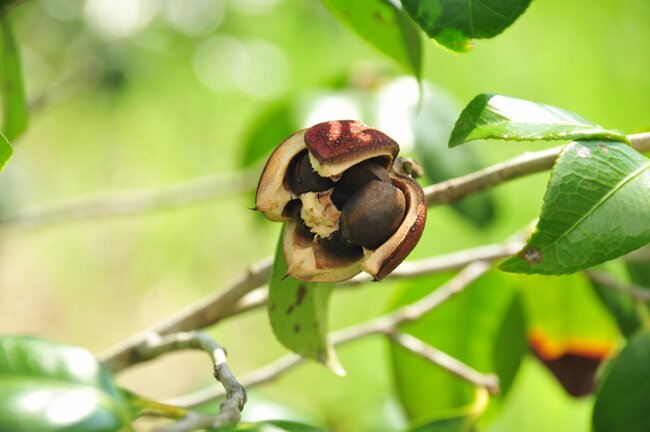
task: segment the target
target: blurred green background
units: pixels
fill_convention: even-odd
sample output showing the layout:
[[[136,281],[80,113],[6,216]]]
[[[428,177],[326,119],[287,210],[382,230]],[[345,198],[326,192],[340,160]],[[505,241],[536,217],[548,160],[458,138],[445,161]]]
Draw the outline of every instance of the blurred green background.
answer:
[[[328,86],[359,70],[377,70],[389,77],[404,73],[342,25],[316,0],[43,0],[27,2],[13,12],[32,112],[29,130],[15,145],[15,155],[0,176],[0,206],[3,213],[86,194],[162,186],[204,175],[238,171],[251,125],[271,104],[329,92]],[[82,221],[35,229],[0,229],[0,333],[34,333],[99,352],[215,290],[257,260],[273,253],[280,225],[263,221],[247,208],[253,205],[252,193],[143,215]],[[634,0],[535,1],[515,24],[493,40],[477,41],[474,51],[459,56],[425,40],[424,78],[456,99],[460,107],[481,92],[499,93],[562,107],[629,134],[650,129],[650,2]],[[389,352],[384,341],[372,337],[337,350],[349,376],[338,378],[319,365],[307,364],[275,382],[251,391],[245,419],[286,418],[304,420],[337,431],[386,431],[399,429],[407,422],[394,394]],[[422,241],[412,256],[423,257],[501,240],[534,218],[540,209],[548,174],[539,174],[496,188],[496,219],[479,229],[446,207],[431,210]],[[490,430],[563,431],[587,430],[592,399],[570,399],[538,361],[528,356],[504,405],[504,412]],[[136,367],[120,376],[120,383],[147,396],[164,399],[213,384],[206,359],[198,354],[175,354],[149,365]],[[263,310],[223,322],[209,332],[228,348],[232,370],[240,377],[287,352],[274,339]],[[381,314],[394,294],[396,283],[385,282],[334,294],[330,325],[335,329]],[[527,150],[542,149],[540,143],[476,143],[483,164],[492,164]],[[350,112],[335,104],[333,117],[344,117]]]

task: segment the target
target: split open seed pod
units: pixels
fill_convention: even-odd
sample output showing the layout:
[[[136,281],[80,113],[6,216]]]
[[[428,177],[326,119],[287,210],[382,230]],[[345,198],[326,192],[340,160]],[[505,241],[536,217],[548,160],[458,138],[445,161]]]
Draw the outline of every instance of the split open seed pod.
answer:
[[[325,122],[295,133],[280,144],[270,156],[262,173],[256,193],[256,208],[272,221],[284,222],[283,249],[289,276],[306,281],[336,282],[348,279],[364,270],[379,281],[392,272],[414,248],[423,232],[426,214],[425,196],[421,187],[414,179],[393,168],[400,148],[398,144],[385,134],[358,121],[343,120]]]

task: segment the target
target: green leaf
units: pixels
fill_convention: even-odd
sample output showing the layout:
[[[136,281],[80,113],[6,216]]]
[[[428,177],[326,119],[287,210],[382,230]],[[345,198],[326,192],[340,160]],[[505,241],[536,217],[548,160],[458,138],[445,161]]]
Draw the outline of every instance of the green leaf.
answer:
[[[9,142],[4,135],[0,131],[0,172],[6,163],[9,159],[13,153],[13,150]]]
[[[402,0],[402,4],[413,19],[429,36],[448,49],[459,52],[465,52],[471,49],[473,45],[471,39],[482,39],[494,37],[511,25],[527,8],[531,0]]]
[[[296,126],[292,116],[292,104],[289,100],[281,103],[271,106],[262,111],[251,123],[242,144],[243,152],[241,158],[241,167],[247,167],[259,161],[268,154],[296,130]]]
[[[650,410],[648,410],[648,400],[650,400],[650,355],[650,334],[646,331],[642,331],[632,338],[620,353],[612,362],[607,369],[602,379],[593,410],[592,421],[594,432],[624,431],[629,432],[645,432],[650,430]]]
[[[414,75],[419,78],[421,74],[421,41],[418,29],[406,14],[390,0],[322,0],[338,18],[349,26],[360,36],[375,47],[399,63]]]
[[[618,327],[623,335],[627,338],[631,337],[639,328],[641,324],[637,311],[638,306],[634,299],[628,294],[617,291],[606,286],[594,279],[590,280],[595,292],[602,302],[608,309],[617,322]]]
[[[447,147],[447,140],[460,111],[460,107],[454,99],[444,91],[427,82],[423,83],[424,97],[421,108],[415,115],[412,126],[416,149],[420,156],[417,160],[422,166],[427,177],[431,182],[436,183],[477,171],[484,167],[474,147],[466,146],[451,153]],[[456,212],[467,220],[479,226],[484,226],[493,220],[495,213],[495,204],[492,192],[483,192],[453,203],[453,208]]]
[[[485,410],[489,402],[489,396],[486,390],[481,388],[475,388],[476,397],[473,403],[461,409],[457,410],[456,414],[452,416],[437,419],[411,429],[410,432],[470,432],[475,430],[475,424],[478,418]]]
[[[19,137],[26,129],[28,121],[28,107],[24,88],[19,50],[9,21],[5,16],[0,23],[0,92],[2,99],[4,119],[3,120],[3,131],[7,139],[12,141]]]
[[[2,336],[0,340],[0,430],[15,431],[83,431],[87,432],[116,431],[130,423],[130,411],[123,393],[115,386],[109,373],[84,349],[56,343],[37,338],[20,336]]]
[[[650,213],[650,160],[625,144],[617,142],[606,142],[587,141],[570,143],[561,153],[552,172],[539,221],[534,232],[521,252],[502,263],[499,268],[508,272],[550,274],[568,274],[616,258],[650,242],[650,226],[648,222]]]
[[[333,284],[325,283],[305,282],[286,276],[287,267],[283,252],[281,233],[269,285],[269,297],[267,304],[271,325],[277,339],[286,347],[292,351],[306,358],[312,359],[324,364],[335,373],[341,375],[345,374],[328,339],[328,321],[327,317],[329,302]]]
[[[242,423],[233,429],[227,429],[227,432],[327,432],[323,429],[292,421],[282,420],[267,420],[269,421],[264,421],[252,423]]]
[[[559,140],[563,141],[580,140],[628,141],[625,135],[617,131],[605,129],[593,122],[577,114],[555,107],[524,100],[499,95],[487,94],[481,94],[474,98],[465,108],[458,119],[449,139],[449,148],[472,141],[482,139],[493,139],[518,141],[527,140]]]
[[[628,259],[625,263],[628,273],[629,273],[630,281],[634,284],[650,289],[650,259],[640,259],[636,260]]]
[[[464,294],[444,304],[413,324],[401,326],[401,330],[413,335],[484,373],[497,373],[501,379],[502,393],[507,393],[527,348],[524,332],[523,314],[512,285],[500,273],[492,271],[484,276],[467,288]],[[467,411],[467,406],[475,406],[477,395],[474,386],[398,346],[391,344],[393,370],[399,399],[413,424],[427,424],[433,420],[447,419],[457,416],[465,416],[471,411],[474,419],[478,413],[474,409]],[[445,276],[437,275],[406,283],[400,289],[391,307],[396,307],[416,301],[444,282]]]

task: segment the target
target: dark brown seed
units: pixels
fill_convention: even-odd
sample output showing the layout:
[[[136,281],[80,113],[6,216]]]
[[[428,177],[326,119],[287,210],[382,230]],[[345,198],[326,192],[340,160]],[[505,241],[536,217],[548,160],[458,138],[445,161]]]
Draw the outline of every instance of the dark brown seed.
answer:
[[[331,196],[332,202],[336,205],[338,209],[342,209],[346,201],[360,188],[370,181],[378,181],[390,184],[391,182],[388,173],[381,163],[376,160],[366,160],[346,170],[339,181],[335,183],[335,188]]]
[[[305,223],[301,216],[302,203],[298,198],[289,202],[285,208],[283,213],[296,221],[298,230],[300,233],[309,238],[313,238],[314,236],[309,227]]]
[[[306,192],[318,192],[326,190],[334,186],[331,179],[322,177],[314,171],[308,156],[308,152],[306,152],[299,156],[295,163],[289,170],[289,180],[291,189],[295,195],[299,195]]]
[[[385,242],[397,229],[404,218],[406,205],[404,195],[401,190],[390,184],[379,181],[371,181],[355,192],[347,201],[342,209],[340,223],[342,238],[351,243],[371,249],[375,249]]]
[[[329,252],[340,257],[348,257],[361,256],[363,252],[360,246],[353,245],[343,239],[341,235],[341,231],[337,230],[331,234],[328,238],[318,238],[317,241],[319,245]]]

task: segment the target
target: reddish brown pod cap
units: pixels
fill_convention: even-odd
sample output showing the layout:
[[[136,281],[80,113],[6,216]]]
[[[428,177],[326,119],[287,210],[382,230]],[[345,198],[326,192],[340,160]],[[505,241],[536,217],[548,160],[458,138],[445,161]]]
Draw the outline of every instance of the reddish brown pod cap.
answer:
[[[399,148],[398,144],[385,134],[358,121],[342,120],[321,123],[293,135],[280,144],[271,155],[262,173],[256,195],[256,206],[269,220],[285,222],[283,249],[289,276],[308,281],[337,282],[351,278],[363,270],[378,280],[383,279],[401,263],[416,245],[424,228],[426,213],[424,193],[416,181],[393,167]],[[353,166],[357,171],[366,167],[376,170],[385,170],[384,174],[374,172],[367,176],[355,174],[355,178],[372,180],[381,177],[396,189],[389,195],[395,197],[404,210],[404,215],[400,223],[385,224],[389,231],[380,233],[377,242],[361,243],[353,244],[355,237],[349,233],[350,227],[346,227],[345,236],[340,235],[341,205],[335,206],[331,198],[344,173]],[[368,196],[368,205],[364,206],[364,199],[356,193],[354,207],[365,206],[360,214],[367,213],[372,220],[375,210],[380,213],[384,208],[376,208],[383,203]],[[295,175],[316,177],[314,182],[327,190],[296,189]],[[313,173],[305,165],[305,151],[308,156]],[[364,222],[356,217],[355,224],[362,227]],[[349,194],[339,194],[345,201]],[[318,182],[318,175],[325,181]],[[362,163],[371,159],[376,162]]]

